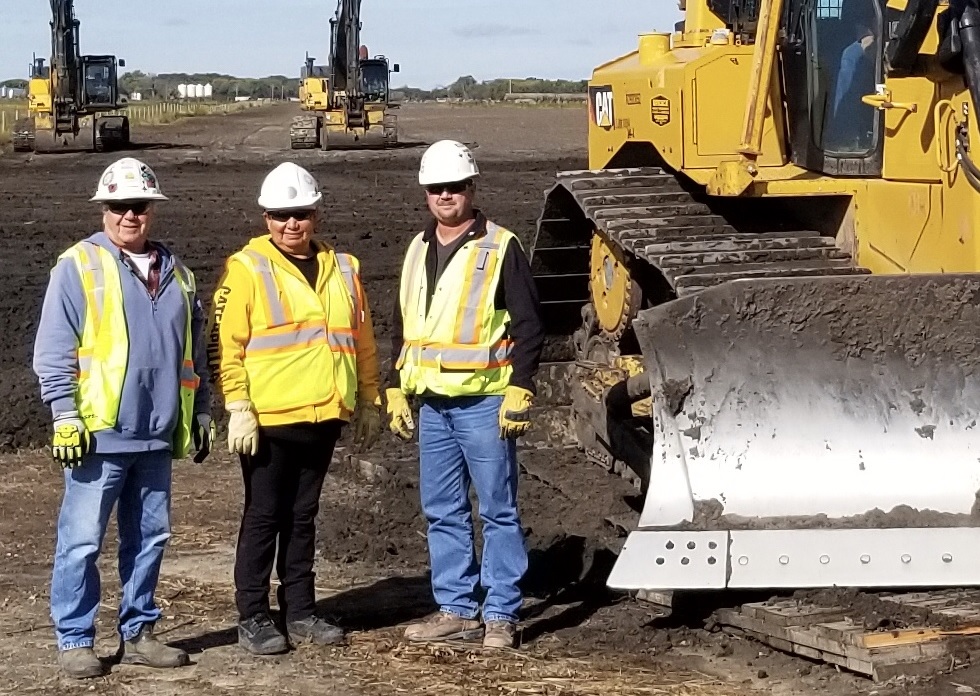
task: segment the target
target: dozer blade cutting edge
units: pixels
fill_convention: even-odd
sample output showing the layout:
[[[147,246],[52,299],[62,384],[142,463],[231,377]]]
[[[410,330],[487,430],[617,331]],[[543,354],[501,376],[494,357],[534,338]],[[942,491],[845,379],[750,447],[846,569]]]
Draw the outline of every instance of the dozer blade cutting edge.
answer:
[[[611,587],[657,589],[715,587],[895,586],[980,584],[980,514],[976,498],[980,483],[980,274],[855,276],[737,280],[640,312],[634,324],[652,386],[654,439],[649,482],[638,530],[631,533],[608,582]]]

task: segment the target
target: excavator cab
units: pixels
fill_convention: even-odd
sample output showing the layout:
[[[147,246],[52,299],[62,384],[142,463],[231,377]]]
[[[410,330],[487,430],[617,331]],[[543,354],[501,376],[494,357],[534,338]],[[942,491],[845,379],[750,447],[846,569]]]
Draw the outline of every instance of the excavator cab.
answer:
[[[104,110],[119,108],[119,97],[117,84],[117,62],[115,56],[81,56],[82,87],[80,97],[81,113],[93,113]],[[125,66],[124,61],[119,62]]]

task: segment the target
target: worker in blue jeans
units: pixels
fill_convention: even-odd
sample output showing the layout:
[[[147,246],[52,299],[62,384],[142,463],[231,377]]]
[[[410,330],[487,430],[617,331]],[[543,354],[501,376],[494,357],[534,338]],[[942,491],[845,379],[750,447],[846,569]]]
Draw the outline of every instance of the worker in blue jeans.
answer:
[[[405,636],[414,641],[478,638],[482,634],[485,648],[513,647],[522,599],[519,583],[527,569],[527,552],[517,504],[518,474],[516,439],[527,431],[544,334],[536,289],[527,259],[515,235],[487,219],[473,204],[479,170],[470,150],[454,140],[435,142],[423,155],[419,176],[433,220],[412,242],[405,258],[393,321],[393,369],[386,395],[391,430],[406,440],[413,436],[414,421],[407,394],[420,400],[420,497],[428,525],[432,591],[440,612],[407,628]],[[471,483],[476,489],[484,540],[482,563],[476,560],[469,490]]]
[[[64,251],[51,273],[35,341],[33,366],[40,382],[42,400],[51,410],[53,419],[52,454],[64,470],[64,495],[58,522],[51,591],[51,609],[62,671],[74,678],[102,676],[105,668],[94,651],[95,621],[101,594],[98,560],[112,510],[116,506],[119,532],[118,566],[122,592],[117,623],[121,641],[116,655],[122,663],[167,668],[189,664],[187,652],[163,644],[152,633],[161,612],[153,600],[170,526],[172,460],[182,458],[196,447],[198,463],[209,453],[215,433],[210,414],[203,332],[204,317],[193,274],[163,245],[148,239],[156,203],[165,200],[153,171],[141,161],[124,157],[103,171],[93,200],[101,203],[103,229]]]

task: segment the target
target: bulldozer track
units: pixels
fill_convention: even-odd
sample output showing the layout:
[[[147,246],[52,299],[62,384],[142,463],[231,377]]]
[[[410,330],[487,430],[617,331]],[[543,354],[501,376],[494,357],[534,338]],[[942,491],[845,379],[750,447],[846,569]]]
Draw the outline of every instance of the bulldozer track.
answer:
[[[592,171],[559,172],[555,186],[548,192],[530,256],[548,334],[544,359],[556,363],[602,364],[605,356],[639,351],[634,347],[621,351],[620,335],[603,335],[596,322],[590,299],[590,257],[593,234],[598,234],[621,251],[632,282],[640,284],[641,308],[665,304],[738,279],[867,274],[869,270],[855,266],[851,255],[837,246],[835,238],[787,221],[787,216],[772,214],[772,200],[732,200],[709,197],[700,188],[656,167]],[[591,461],[640,488],[642,476],[610,453],[583,444]],[[604,354],[595,355],[595,345],[603,346]],[[574,413],[573,418],[589,417]]]
[[[736,279],[865,274],[869,270],[855,266],[851,255],[837,246],[835,238],[758,215],[746,214],[746,203],[767,204],[761,201],[733,201],[708,197],[695,186],[684,186],[676,177],[658,168],[559,172],[556,185],[548,194],[531,253],[532,266],[551,336],[569,335],[581,326],[582,309],[589,303],[590,245],[594,231],[624,251],[631,276],[646,281],[644,302],[647,307],[694,293]]]

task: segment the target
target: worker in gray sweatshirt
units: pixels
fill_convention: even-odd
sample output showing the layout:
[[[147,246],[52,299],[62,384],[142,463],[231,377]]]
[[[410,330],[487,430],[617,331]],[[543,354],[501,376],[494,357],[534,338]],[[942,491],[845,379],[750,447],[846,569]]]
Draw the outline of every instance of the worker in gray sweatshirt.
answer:
[[[165,201],[155,174],[145,163],[125,157],[103,171],[93,200],[102,203],[103,229],[62,253],[51,273],[36,337],[33,366],[40,382],[42,401],[51,408],[53,420],[52,454],[64,468],[65,491],[58,522],[51,595],[51,610],[62,669],[70,676],[80,678],[101,676],[104,667],[93,650],[100,584],[97,562],[112,509],[118,503],[119,567],[122,595],[119,610],[120,662],[171,668],[188,664],[187,653],[157,641],[152,630],[161,613],[153,600],[165,547],[169,538],[172,462],[196,450],[198,463],[209,453],[214,437],[203,335],[204,316],[193,275],[168,248],[148,238],[157,201]]]

